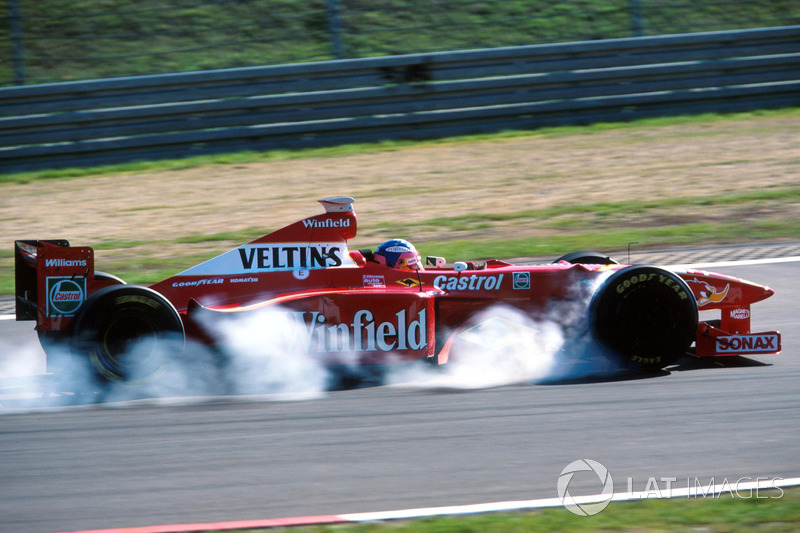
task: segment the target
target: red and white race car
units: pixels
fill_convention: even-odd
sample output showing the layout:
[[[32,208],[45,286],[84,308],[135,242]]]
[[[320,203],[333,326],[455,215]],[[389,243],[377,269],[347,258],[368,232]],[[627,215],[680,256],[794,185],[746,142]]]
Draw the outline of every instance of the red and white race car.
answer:
[[[192,339],[208,345],[217,341],[207,325],[272,308],[285,315],[291,325],[277,338],[264,338],[265,343],[293,345],[332,365],[344,358],[364,365],[423,360],[440,365],[458,356],[459,347],[479,336],[495,305],[511,308],[535,320],[562,317],[564,329],[576,335],[586,335],[615,354],[625,366],[646,370],[665,368],[689,352],[699,357],[778,353],[782,349],[779,332],[751,332],[751,305],[774,294],[770,288],[727,276],[699,270],[675,270],[643,265],[623,266],[600,254],[576,252],[549,264],[520,265],[498,260],[446,263],[443,258],[428,257],[425,266],[412,246],[401,240],[391,241],[374,250],[349,250],[348,241],[356,236],[357,222],[351,197],[334,197],[320,200],[326,212],[296,222],[147,287],[127,284],[115,277],[95,270],[92,248],[70,246],[66,241],[16,240],[16,320],[33,320],[45,350],[66,345],[89,360],[98,377],[112,381],[155,372],[168,339]],[[709,320],[699,321],[698,311],[715,311]],[[575,315],[582,317],[583,329],[573,327]]]

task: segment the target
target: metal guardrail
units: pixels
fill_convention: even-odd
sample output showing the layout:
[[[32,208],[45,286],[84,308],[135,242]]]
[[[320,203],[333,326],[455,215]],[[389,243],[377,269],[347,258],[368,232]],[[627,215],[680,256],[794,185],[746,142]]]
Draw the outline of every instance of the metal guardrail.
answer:
[[[0,88],[0,170],[7,171],[62,166],[83,166],[143,159],[175,157],[225,151],[293,148],[405,138],[413,139],[567,124],[577,124],[701,112],[724,112],[800,105],[800,26],[567,43],[156,75],[31,86]]]

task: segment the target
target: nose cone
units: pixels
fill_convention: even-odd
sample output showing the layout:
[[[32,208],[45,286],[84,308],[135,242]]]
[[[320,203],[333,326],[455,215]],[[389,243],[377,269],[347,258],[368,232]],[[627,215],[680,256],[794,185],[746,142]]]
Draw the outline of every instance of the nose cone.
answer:
[[[731,276],[717,273],[695,270],[688,270],[680,274],[695,294],[699,307],[708,309],[722,307],[732,307],[751,304],[768,298],[774,294],[774,290],[769,287]]]
[[[744,281],[742,284],[742,291],[745,300],[751,303],[762,301],[774,295],[775,291],[769,287]]]

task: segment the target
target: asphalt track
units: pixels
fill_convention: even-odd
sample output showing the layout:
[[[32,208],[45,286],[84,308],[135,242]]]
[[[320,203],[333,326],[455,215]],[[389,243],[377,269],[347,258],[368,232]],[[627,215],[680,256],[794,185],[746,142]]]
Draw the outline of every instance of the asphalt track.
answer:
[[[667,374],[647,378],[539,385],[521,385],[469,391],[401,389],[384,387],[332,392],[306,401],[265,401],[261,398],[219,398],[173,404],[140,403],[27,410],[12,401],[2,401],[0,421],[0,531],[45,532],[189,523],[207,523],[311,515],[319,515],[555,497],[558,476],[569,463],[586,457],[604,464],[620,489],[645,490],[652,477],[661,488],[670,482],[673,488],[700,483],[800,476],[797,443],[799,439],[800,323],[796,301],[800,262],[712,268],[774,287],[777,295],[753,307],[753,328],[782,330],[784,354],[752,358],[753,364],[717,368],[683,362]],[[0,321],[0,336],[23,350],[34,337],[11,321]],[[597,493],[596,482],[576,477],[571,493]]]

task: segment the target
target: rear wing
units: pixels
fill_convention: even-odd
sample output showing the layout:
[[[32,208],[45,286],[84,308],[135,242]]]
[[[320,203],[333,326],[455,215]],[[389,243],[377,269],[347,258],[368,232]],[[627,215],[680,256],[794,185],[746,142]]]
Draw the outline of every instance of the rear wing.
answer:
[[[16,316],[17,321],[35,320],[39,331],[66,330],[88,296],[89,282],[93,280],[94,266],[94,253],[90,247],[72,247],[67,240],[16,240],[15,245],[15,282]]]

